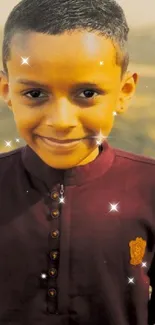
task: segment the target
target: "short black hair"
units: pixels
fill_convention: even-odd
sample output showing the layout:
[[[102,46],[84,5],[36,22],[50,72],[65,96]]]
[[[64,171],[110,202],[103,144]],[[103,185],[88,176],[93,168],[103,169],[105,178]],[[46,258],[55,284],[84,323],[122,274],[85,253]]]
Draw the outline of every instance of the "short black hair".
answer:
[[[11,57],[11,42],[14,35],[19,32],[37,32],[52,35],[59,35],[67,31],[70,32],[76,30],[86,30],[92,32],[96,32],[100,35],[102,35],[107,38],[111,39],[116,48],[116,64],[120,65],[122,69],[122,75],[127,70],[129,59],[127,48],[126,48],[128,37],[129,28],[122,8],[113,0],[22,0],[12,10],[6,22],[4,29],[4,34],[2,52],[2,58],[4,71],[7,72],[7,62]]]

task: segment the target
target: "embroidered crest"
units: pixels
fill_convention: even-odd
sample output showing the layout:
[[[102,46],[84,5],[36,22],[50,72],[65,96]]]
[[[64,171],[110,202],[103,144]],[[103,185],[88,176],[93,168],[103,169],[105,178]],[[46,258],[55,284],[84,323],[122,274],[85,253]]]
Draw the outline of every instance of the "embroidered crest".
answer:
[[[149,287],[149,301],[151,299],[152,291],[152,287],[150,285]]]
[[[142,237],[137,237],[136,240],[133,240],[129,242],[130,251],[130,255],[131,259],[130,260],[130,264],[134,265],[135,266],[141,264],[144,256],[145,255],[146,241],[141,238]]]

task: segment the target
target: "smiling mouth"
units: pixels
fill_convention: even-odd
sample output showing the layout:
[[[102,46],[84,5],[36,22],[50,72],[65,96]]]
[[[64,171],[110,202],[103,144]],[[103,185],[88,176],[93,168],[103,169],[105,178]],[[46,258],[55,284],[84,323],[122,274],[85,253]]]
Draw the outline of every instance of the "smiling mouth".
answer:
[[[84,138],[76,139],[64,140],[60,140],[48,137],[38,136],[43,142],[45,145],[51,148],[59,149],[64,150],[68,150],[66,149],[70,150],[76,148],[76,146],[78,146]]]
[[[64,140],[60,140],[53,138],[47,137],[43,137],[41,138],[46,139],[50,141],[56,143],[64,145],[62,144],[68,144],[72,143],[77,142],[84,139],[85,138],[76,139]]]

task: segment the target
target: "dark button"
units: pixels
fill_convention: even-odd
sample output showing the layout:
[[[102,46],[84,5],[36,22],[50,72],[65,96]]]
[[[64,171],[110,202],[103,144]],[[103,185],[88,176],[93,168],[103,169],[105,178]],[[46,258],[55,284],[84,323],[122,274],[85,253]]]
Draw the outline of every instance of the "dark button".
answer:
[[[55,209],[57,210],[53,210],[51,214],[53,218],[58,218],[60,213],[59,214],[59,210]]]
[[[55,239],[59,237],[59,230],[56,230],[52,232],[51,233],[52,238],[56,238]]]
[[[59,196],[59,193],[57,192],[52,192],[51,194],[51,198],[54,200],[58,200]]]
[[[53,260],[57,260],[58,258],[59,252],[57,251],[54,251],[50,252],[50,258]]]
[[[55,289],[49,289],[48,291],[48,295],[53,298],[56,297],[57,293]]]
[[[57,270],[55,268],[51,268],[49,271],[49,275],[53,277],[56,277],[57,275]]]

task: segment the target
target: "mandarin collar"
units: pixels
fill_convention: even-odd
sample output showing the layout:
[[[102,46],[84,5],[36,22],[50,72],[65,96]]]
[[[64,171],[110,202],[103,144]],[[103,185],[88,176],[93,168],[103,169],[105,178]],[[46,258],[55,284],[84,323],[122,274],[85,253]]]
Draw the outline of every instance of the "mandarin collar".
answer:
[[[78,166],[67,170],[61,170],[55,169],[51,167],[44,163],[38,155],[27,145],[22,148],[22,159],[25,169],[29,172],[31,176],[36,178],[44,184],[48,189],[52,188],[55,184],[59,183],[65,185],[81,185],[85,183],[93,180],[100,177],[110,169],[114,160],[115,154],[114,150],[105,140],[100,147],[100,153],[97,158],[93,161],[87,164],[82,166]]]

